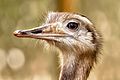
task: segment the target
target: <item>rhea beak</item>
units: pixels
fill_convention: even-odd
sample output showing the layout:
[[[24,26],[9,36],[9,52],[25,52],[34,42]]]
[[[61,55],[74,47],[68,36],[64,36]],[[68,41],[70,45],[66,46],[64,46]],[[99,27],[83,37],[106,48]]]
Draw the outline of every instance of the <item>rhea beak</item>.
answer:
[[[25,30],[16,30],[13,34],[17,37],[26,38],[30,38],[41,39],[45,39],[46,41],[46,39],[50,40],[54,38],[55,37],[64,37],[68,36],[63,30],[62,28],[58,27],[58,25],[54,24],[48,24],[50,25],[45,25],[31,29]]]

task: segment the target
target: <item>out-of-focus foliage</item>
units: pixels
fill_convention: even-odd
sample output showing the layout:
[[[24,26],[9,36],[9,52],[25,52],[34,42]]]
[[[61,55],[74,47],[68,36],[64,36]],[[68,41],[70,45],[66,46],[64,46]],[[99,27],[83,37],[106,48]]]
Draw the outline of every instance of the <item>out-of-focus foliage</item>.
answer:
[[[44,15],[49,11],[68,11],[79,12],[89,17],[95,25],[101,32],[103,35],[104,42],[103,47],[102,55],[100,56],[99,61],[97,65],[93,70],[90,75],[89,80],[120,80],[120,68],[119,70],[120,64],[120,48],[119,50],[120,42],[120,26],[120,4],[119,6],[120,2],[119,0],[0,0],[0,80],[58,80],[59,70],[57,55],[59,52],[56,48],[52,46],[53,47],[48,48],[49,46],[46,42],[32,39],[19,39],[13,36],[12,34],[14,30],[21,29],[25,29],[32,28],[38,26],[43,23],[45,18]],[[73,3],[73,5],[69,4]],[[69,7],[68,9],[66,8]]]

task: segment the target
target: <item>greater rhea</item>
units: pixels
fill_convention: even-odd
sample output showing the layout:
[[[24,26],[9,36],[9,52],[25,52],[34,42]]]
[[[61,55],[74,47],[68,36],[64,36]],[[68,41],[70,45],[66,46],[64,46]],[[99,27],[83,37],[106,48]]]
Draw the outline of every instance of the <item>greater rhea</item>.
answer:
[[[46,40],[49,44],[53,44],[60,49],[62,53],[60,53],[61,69],[59,80],[87,80],[87,79],[92,68],[94,64],[97,60],[97,56],[99,55],[101,47],[102,40],[101,36],[93,24],[89,19],[82,15],[76,13],[62,12],[49,12],[46,20],[44,24],[38,27],[32,29],[22,30],[16,30],[14,33],[15,36],[25,38],[33,38],[37,39]]]

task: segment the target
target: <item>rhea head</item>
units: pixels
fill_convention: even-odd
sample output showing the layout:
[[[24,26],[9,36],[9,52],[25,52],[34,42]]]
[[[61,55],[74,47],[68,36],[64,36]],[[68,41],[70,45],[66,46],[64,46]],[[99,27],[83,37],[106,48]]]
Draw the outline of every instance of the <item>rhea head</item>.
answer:
[[[44,40],[48,42],[49,44],[53,44],[57,47],[62,51],[62,59],[61,63],[62,67],[61,71],[60,80],[84,80],[87,78],[85,77],[89,75],[89,72],[93,64],[96,60],[96,57],[99,52],[99,50],[101,46],[101,37],[97,30],[96,29],[91,21],[87,18],[85,16],[74,13],[60,12],[50,12],[48,15],[46,20],[44,24],[38,27],[32,29],[24,30],[18,30],[14,32],[14,35],[18,37],[27,38],[32,38]],[[81,77],[77,77],[77,75],[83,74],[81,73],[84,72],[85,74]],[[87,66],[86,69],[81,69],[79,68],[84,68],[83,64],[84,64]],[[80,72],[77,71],[82,70],[84,71]],[[67,66],[64,66],[65,65]]]

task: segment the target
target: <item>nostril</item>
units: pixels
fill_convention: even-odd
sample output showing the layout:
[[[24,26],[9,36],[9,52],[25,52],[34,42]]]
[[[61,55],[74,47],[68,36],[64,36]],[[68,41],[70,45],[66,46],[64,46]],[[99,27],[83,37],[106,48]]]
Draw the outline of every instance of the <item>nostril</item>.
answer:
[[[26,35],[27,33],[23,31],[19,31],[20,34],[22,35]]]
[[[38,33],[42,33],[42,30],[38,29],[34,29],[36,30],[32,30],[31,33],[38,34]]]

